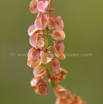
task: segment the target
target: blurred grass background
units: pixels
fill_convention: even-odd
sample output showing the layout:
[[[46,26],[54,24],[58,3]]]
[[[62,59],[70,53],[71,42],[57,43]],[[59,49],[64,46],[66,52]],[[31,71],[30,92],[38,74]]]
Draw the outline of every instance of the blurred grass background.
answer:
[[[75,94],[79,95],[90,104],[102,104],[103,100],[103,0],[53,0],[53,6],[55,9],[58,15],[60,15],[64,21],[65,26],[64,30],[66,34],[66,39],[63,41],[65,45],[65,53],[79,53],[77,54],[86,53],[91,53],[92,55],[93,56],[83,57],[69,56],[65,59],[67,60],[60,61],[61,63],[61,67],[66,68],[64,69],[68,70],[68,74],[65,81],[61,83],[64,87],[68,88],[72,93],[77,93]],[[17,55],[13,56],[10,56],[10,53],[15,52],[13,53],[19,54],[17,53],[26,54],[31,47],[29,43],[29,37],[27,33],[27,30],[29,26],[33,24],[36,17],[36,15],[35,14],[31,14],[29,10],[29,6],[30,0],[10,0],[6,1],[4,0],[0,0],[0,104],[49,104],[54,104],[56,98],[54,94],[53,93],[53,89],[49,83],[49,88],[48,95],[45,97],[35,94],[29,83],[33,76],[32,73],[32,68],[30,68],[26,65],[27,59],[28,58],[24,56],[18,57]],[[53,40],[50,36],[49,41],[49,45],[53,44]]]

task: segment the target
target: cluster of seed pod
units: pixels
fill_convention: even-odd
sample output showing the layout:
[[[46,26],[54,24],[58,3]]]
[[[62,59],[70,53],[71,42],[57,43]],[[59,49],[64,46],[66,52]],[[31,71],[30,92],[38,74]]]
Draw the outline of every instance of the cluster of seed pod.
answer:
[[[80,97],[73,95],[66,89],[60,85],[57,84],[57,85],[54,83],[60,82],[65,79],[67,72],[66,70],[60,67],[60,64],[58,59],[57,58],[62,59],[65,59],[64,48],[64,44],[59,40],[64,40],[65,38],[65,34],[63,30],[64,26],[64,25],[63,21],[61,17],[56,15],[56,17],[51,17],[51,12],[54,11],[55,11],[51,6],[53,1],[51,0],[32,0],[29,5],[31,13],[38,13],[37,17],[33,25],[30,26],[28,30],[28,33],[30,37],[30,45],[33,47],[29,50],[28,54],[28,58],[27,62],[28,66],[34,68],[33,73],[34,77],[31,81],[30,84],[36,93],[41,95],[46,96],[48,91],[48,87],[46,83],[49,82],[51,83],[54,88],[54,92],[57,97],[56,104],[83,104],[83,102]],[[54,39],[55,39],[54,44],[53,46],[49,46],[48,48],[48,39],[49,35]],[[50,34],[49,34],[49,30],[53,30],[54,31]],[[45,43],[44,40],[43,35],[45,35]],[[47,77],[48,79],[46,80],[43,78]],[[54,53],[53,54],[52,48],[54,49]],[[56,59],[55,56],[57,57]],[[49,9],[48,7],[49,5]],[[45,32],[46,30],[46,34]],[[50,72],[52,71],[52,73]],[[51,71],[50,70],[51,68]]]

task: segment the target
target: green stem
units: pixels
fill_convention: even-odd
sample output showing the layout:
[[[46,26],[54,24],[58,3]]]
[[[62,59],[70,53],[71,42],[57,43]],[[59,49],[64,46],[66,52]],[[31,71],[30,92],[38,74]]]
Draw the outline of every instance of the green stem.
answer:
[[[46,31],[45,42],[45,49],[49,48],[48,47],[48,43],[49,31],[48,26],[46,30],[48,31]],[[51,77],[50,68],[49,63],[47,63],[46,66],[47,73],[49,78]],[[52,86],[55,87],[55,84],[53,80],[51,79],[50,79]],[[51,10],[48,14],[49,18],[51,15]],[[51,2],[49,6],[49,8],[51,8],[52,2]]]
[[[52,4],[52,0],[50,2],[49,9],[51,9]],[[48,16],[51,17],[51,11],[49,11]]]
[[[48,42],[49,30],[47,28],[45,39],[45,47],[47,50],[48,46]]]
[[[49,29],[47,29],[45,39],[45,46],[46,50],[48,47],[48,39],[49,33]],[[47,72],[49,79],[51,75],[50,70],[49,63],[47,63],[46,66],[46,67]],[[53,80],[51,79],[50,79],[52,86],[55,87],[55,84]]]
[[[46,69],[49,77],[49,79],[51,75],[50,70],[49,63],[46,64]],[[55,87],[55,84],[53,80],[51,79],[50,79],[52,86]]]

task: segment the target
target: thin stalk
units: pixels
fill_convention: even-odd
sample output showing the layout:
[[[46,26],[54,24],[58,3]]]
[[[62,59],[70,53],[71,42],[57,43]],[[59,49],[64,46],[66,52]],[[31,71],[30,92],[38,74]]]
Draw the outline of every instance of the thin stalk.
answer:
[[[46,69],[48,76],[50,79],[52,86],[55,87],[55,85],[54,81],[50,78],[51,76],[49,63],[46,64]],[[46,30],[45,43],[45,49],[49,48],[48,47],[48,43],[49,31],[48,27],[47,26]],[[48,17],[52,16],[51,15],[51,11],[48,12]],[[51,8],[52,2],[50,2],[49,9]]]
[[[46,29],[46,33],[45,40],[45,47],[47,50],[48,46],[48,39],[49,33],[49,29]]]

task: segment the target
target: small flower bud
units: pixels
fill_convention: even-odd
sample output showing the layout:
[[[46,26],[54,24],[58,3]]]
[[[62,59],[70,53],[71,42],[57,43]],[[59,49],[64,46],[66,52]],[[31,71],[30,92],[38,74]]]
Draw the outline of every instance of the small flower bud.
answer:
[[[51,60],[49,64],[50,64],[50,68],[54,71],[58,71],[60,68],[60,64],[57,58],[53,58],[55,59]]]
[[[46,68],[42,65],[38,65],[40,66],[35,67],[33,71],[33,75],[36,77],[40,77],[45,75],[46,73]]]
[[[47,24],[47,14],[45,13],[39,13],[35,21],[35,24],[36,28],[41,29],[45,29]]]
[[[56,56],[60,59],[65,59],[64,50],[64,44],[61,42],[54,42],[54,51]]]
[[[50,62],[53,58],[54,57],[52,52],[48,51],[47,52],[41,51],[41,56],[40,54],[41,58],[41,63],[46,64]]]
[[[56,40],[64,40],[65,38],[65,33],[61,30],[57,31],[59,30],[54,30],[52,34],[51,33],[52,38],[54,38]]]
[[[33,0],[29,3],[31,4],[29,5],[31,13],[37,13],[38,11],[37,7],[38,1],[39,0]]]
[[[47,7],[49,3],[48,1],[44,1],[43,3],[43,1],[39,1],[37,5],[37,8],[39,12],[41,12],[45,13],[47,9]]]
[[[60,85],[56,85],[54,89],[54,92],[57,97],[65,96],[64,95],[66,91],[67,93],[67,89],[66,89]]]

